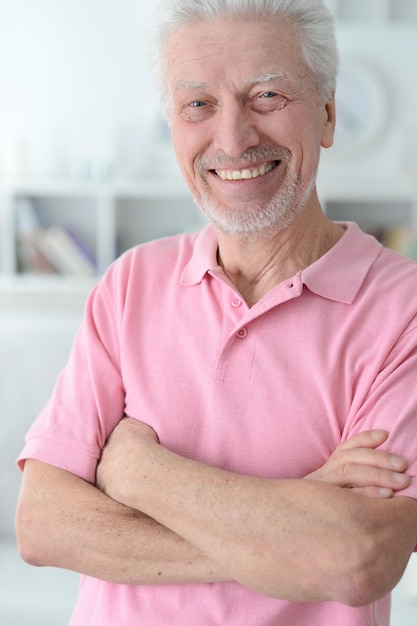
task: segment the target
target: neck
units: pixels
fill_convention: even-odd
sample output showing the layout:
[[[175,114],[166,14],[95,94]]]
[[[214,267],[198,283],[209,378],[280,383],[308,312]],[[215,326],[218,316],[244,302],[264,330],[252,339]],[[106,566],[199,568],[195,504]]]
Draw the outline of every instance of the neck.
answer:
[[[219,262],[228,278],[238,290],[249,306],[252,306],[274,287],[285,280],[292,277],[299,271],[309,266],[326,253],[339,240],[343,233],[342,229],[327,218],[319,207],[312,210],[306,208],[289,227],[279,232],[273,237],[261,240],[240,240],[231,237],[222,232],[218,232],[219,250]]]

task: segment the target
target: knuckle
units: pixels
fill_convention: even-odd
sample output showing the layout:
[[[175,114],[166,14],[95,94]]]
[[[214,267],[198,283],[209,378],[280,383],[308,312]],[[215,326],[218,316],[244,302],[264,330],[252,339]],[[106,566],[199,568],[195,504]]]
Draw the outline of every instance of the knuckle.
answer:
[[[355,465],[350,462],[346,462],[339,466],[338,471],[339,476],[343,484],[347,484],[352,482],[354,478],[355,472]]]

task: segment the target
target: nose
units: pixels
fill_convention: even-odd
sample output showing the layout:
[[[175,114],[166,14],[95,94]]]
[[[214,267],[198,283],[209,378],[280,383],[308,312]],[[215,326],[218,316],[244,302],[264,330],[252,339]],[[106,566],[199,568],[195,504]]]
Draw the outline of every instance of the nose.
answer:
[[[248,149],[258,145],[260,141],[260,136],[252,116],[243,103],[236,101],[225,103],[218,110],[215,120],[215,134],[213,143],[216,150],[222,151],[231,158],[238,158]]]

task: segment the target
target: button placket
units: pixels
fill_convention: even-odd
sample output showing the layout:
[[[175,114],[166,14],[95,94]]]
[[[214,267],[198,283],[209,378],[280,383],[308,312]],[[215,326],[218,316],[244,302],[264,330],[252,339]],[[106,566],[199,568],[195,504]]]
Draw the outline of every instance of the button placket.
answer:
[[[228,350],[226,345],[233,341],[233,338],[240,339],[244,339],[248,334],[247,326],[242,326],[244,318],[246,317],[246,309],[244,299],[237,293],[232,291],[229,295],[225,311],[225,320],[226,324],[224,328],[225,334],[224,333],[225,340],[224,349]],[[227,335],[227,329],[229,330],[228,339],[226,339]]]

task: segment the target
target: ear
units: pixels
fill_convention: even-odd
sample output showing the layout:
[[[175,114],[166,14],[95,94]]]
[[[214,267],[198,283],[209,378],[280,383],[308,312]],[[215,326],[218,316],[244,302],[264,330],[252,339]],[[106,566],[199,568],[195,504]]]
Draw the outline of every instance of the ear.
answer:
[[[333,144],[336,120],[336,112],[334,92],[333,92],[329,100],[325,103],[323,112],[324,116],[324,121],[322,130],[321,143],[322,148],[330,148]]]

